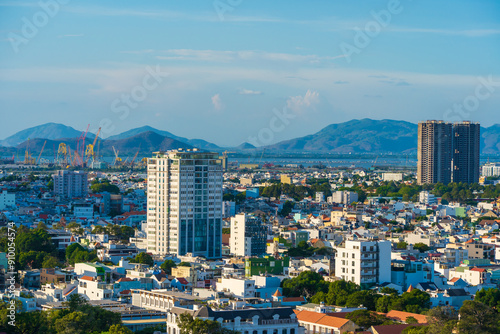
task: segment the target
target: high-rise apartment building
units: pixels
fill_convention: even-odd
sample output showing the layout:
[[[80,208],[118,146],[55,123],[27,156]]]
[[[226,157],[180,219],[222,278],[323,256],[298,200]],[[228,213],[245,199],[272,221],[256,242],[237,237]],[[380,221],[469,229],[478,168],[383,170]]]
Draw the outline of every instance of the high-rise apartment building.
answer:
[[[260,218],[253,215],[249,215],[242,213],[231,218],[230,241],[230,248],[231,254],[238,256],[259,256],[266,253],[267,229]]]
[[[87,196],[88,192],[88,176],[86,172],[80,171],[59,170],[56,174],[53,174],[54,191],[54,195],[66,198],[83,197]]]
[[[474,183],[479,181],[480,130],[479,124],[467,121],[463,122],[458,122],[453,124],[441,121],[427,121],[418,123],[418,156],[417,179],[418,184],[431,184],[439,182],[446,184],[452,182],[457,182]]]
[[[153,157],[148,159],[147,178],[147,218],[148,252],[161,255],[172,254],[179,256],[189,254],[211,258],[220,258],[222,245],[222,186],[223,180],[222,163],[217,153],[201,152],[196,149],[190,150],[179,149],[166,152],[154,152]]]
[[[479,123],[474,123],[468,121],[464,122],[456,123],[453,126],[453,171],[452,178],[453,182],[474,183],[479,182],[480,156],[480,127]]]
[[[452,148],[453,143],[452,136],[452,124],[441,121],[427,121],[418,123],[418,149],[417,184],[431,184],[439,182],[446,184],[451,182],[451,174]]]

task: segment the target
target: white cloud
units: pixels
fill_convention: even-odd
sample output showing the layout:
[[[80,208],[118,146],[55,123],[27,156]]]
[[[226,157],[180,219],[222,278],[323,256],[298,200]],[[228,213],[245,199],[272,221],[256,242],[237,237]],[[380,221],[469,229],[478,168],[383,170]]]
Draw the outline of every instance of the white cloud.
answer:
[[[155,58],[162,60],[175,60],[213,62],[254,61],[265,61],[305,63],[315,64],[324,61],[328,61],[346,57],[346,55],[328,56],[325,57],[312,54],[310,55],[303,55],[287,53],[274,53],[262,51],[249,50],[237,51],[203,50],[185,49],[171,49],[169,50],[159,51],[160,55]]]
[[[261,91],[257,91],[246,89],[240,89],[239,92],[240,95],[261,95],[262,93]]]
[[[59,35],[58,38],[65,38],[78,37],[82,37],[85,35],[83,34],[67,34],[63,35]]]
[[[293,111],[299,113],[308,109],[309,108],[313,107],[319,103],[319,93],[315,91],[308,90],[304,96],[298,96],[290,97],[287,101],[287,107]]]
[[[223,106],[222,101],[220,97],[220,94],[215,94],[211,99],[213,105],[215,109],[219,111],[222,110]]]
[[[480,29],[458,30],[441,29],[419,28],[393,27],[390,27],[386,30],[393,32],[410,33],[425,33],[447,35],[454,35],[468,37],[480,37],[500,34],[500,29]]]

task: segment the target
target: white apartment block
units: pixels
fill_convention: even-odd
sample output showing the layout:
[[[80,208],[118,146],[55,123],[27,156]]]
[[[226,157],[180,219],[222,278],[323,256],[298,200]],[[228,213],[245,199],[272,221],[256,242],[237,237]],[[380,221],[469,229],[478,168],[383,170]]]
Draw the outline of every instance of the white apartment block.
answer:
[[[332,193],[332,196],[328,198],[330,203],[332,202],[334,203],[338,203],[350,205],[351,203],[359,201],[358,200],[358,195],[356,192],[346,191],[337,191]]]
[[[218,292],[228,292],[238,298],[255,298],[255,281],[250,279],[240,278],[221,278],[221,281],[217,283],[216,287]]]
[[[402,181],[403,179],[403,174],[401,173],[383,173],[382,176],[382,180],[385,181]]]
[[[0,210],[3,210],[9,207],[14,207],[15,205],[15,194],[10,194],[6,191],[5,190],[0,193]]]
[[[482,166],[482,176],[486,177],[495,176],[500,176],[500,164],[498,163],[489,163]]]
[[[437,202],[437,200],[435,196],[428,191],[421,191],[419,194],[419,202],[423,204],[429,205],[436,204]]]
[[[84,276],[79,279],[78,292],[80,294],[85,295],[91,300],[100,300],[111,299],[113,295],[113,284],[108,284],[104,282],[98,280],[98,278],[88,276]]]
[[[166,152],[154,152],[153,158],[148,158],[147,177],[147,218],[148,252],[161,255],[172,254],[179,256],[190,254],[207,258],[220,258],[222,249],[222,188],[223,180],[222,163],[217,153],[201,152],[196,149],[186,150],[179,149]]]
[[[88,193],[88,177],[86,172],[80,171],[59,170],[56,174],[53,175],[54,185],[54,194],[57,196],[69,198],[78,197],[85,197]]]
[[[335,276],[339,277],[347,281],[351,281],[359,285],[363,284],[365,285],[380,284],[386,282],[391,282],[391,242],[386,240],[380,241],[346,240],[344,247],[336,247],[335,266]]]

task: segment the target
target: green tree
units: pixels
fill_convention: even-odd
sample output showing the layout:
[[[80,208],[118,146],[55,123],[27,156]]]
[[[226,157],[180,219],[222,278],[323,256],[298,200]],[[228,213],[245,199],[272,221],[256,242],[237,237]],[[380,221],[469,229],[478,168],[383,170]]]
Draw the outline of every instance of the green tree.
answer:
[[[366,310],[358,310],[347,314],[346,319],[353,321],[357,325],[366,329],[373,326],[384,324],[389,324],[393,322],[383,315],[378,314],[374,312]]]
[[[111,325],[108,332],[110,334],[133,334],[134,332],[129,329],[121,324],[113,324],[115,325]]]
[[[413,248],[420,251],[422,253],[427,251],[430,250],[430,247],[423,243],[417,243],[413,245]]]
[[[446,306],[442,307],[436,307],[428,311],[427,314],[428,327],[427,334],[444,334],[453,333],[456,328],[458,320],[458,311],[454,308],[450,306]]]
[[[61,266],[60,262],[59,261],[56,257],[50,255],[46,255],[44,258],[42,265],[42,268],[53,268]]]
[[[160,266],[161,269],[164,270],[167,275],[171,275],[172,269],[173,268],[177,266],[173,260],[165,260]]]
[[[346,307],[357,307],[361,305],[365,307],[369,310],[376,311],[376,303],[379,296],[370,290],[363,290],[361,291],[357,291],[349,295],[346,302]]]
[[[309,298],[319,292],[326,292],[328,289],[328,284],[321,275],[313,271],[303,271],[298,276],[291,279],[285,279],[282,284],[284,295],[289,296],[297,297],[302,296]]]
[[[97,193],[108,192],[113,194],[117,194],[121,193],[119,187],[110,183],[106,179],[106,181],[95,183],[92,184],[90,188],[93,193]]]
[[[500,328],[499,324],[500,318],[498,313],[492,308],[480,302],[474,301],[465,301],[459,311],[460,319],[458,326],[459,334],[475,334],[479,333],[486,334],[500,333]]]
[[[146,265],[152,266],[154,265],[154,261],[151,255],[148,254],[144,252],[140,252],[142,253],[137,254],[135,258],[133,259],[133,263],[148,264]]]
[[[408,245],[407,242],[402,241],[398,243],[397,246],[398,249],[406,249]]]
[[[489,306],[497,310],[497,312],[500,312],[500,289],[496,288],[493,288],[489,289],[482,289],[476,293],[475,297],[475,301],[477,301]]]
[[[184,313],[179,316],[177,322],[179,328],[180,334],[239,334],[240,332],[235,331],[223,328],[221,324],[217,321],[209,320],[203,320],[199,318],[194,319],[189,313]]]

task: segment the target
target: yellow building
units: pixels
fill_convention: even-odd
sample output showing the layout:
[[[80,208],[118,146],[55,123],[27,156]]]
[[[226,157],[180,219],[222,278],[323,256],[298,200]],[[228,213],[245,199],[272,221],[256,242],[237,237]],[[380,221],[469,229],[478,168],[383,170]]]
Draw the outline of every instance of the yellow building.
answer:
[[[282,174],[281,177],[281,183],[286,184],[291,184],[292,182],[291,178],[287,175],[286,174]]]
[[[193,267],[189,267],[179,266],[180,267],[172,268],[172,275],[176,277],[181,277],[185,278],[188,282],[194,285],[197,281],[197,275],[196,271]]]

